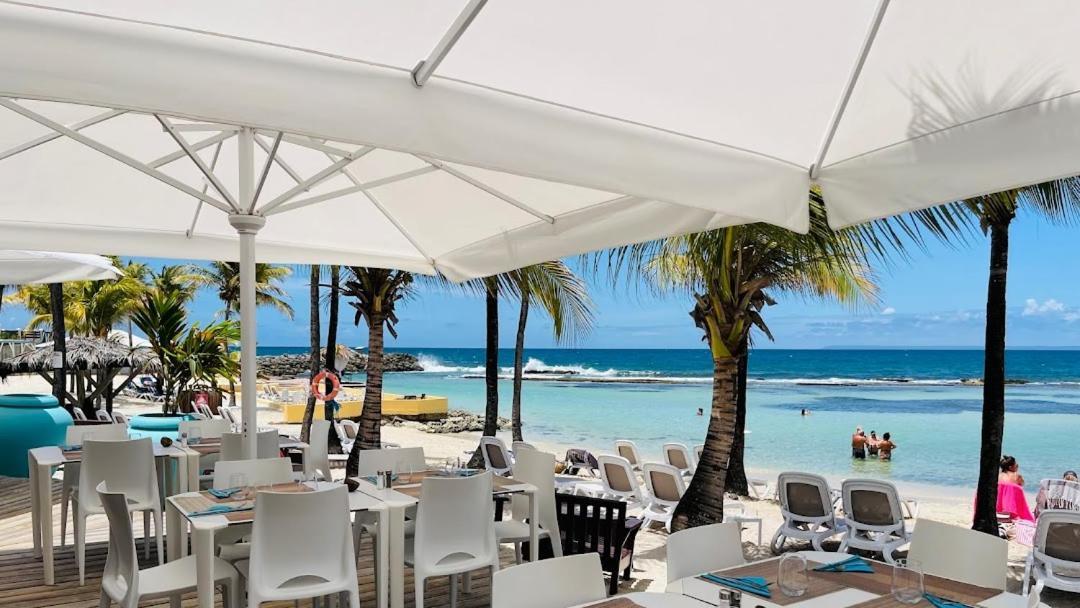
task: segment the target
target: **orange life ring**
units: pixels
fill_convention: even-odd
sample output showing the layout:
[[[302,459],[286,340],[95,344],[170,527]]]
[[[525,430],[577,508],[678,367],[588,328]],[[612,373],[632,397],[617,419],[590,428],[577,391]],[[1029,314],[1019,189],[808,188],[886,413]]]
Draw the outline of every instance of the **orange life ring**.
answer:
[[[322,370],[312,380],[311,389],[312,393],[320,400],[326,401],[333,400],[339,392],[341,387],[340,381],[336,374],[326,370]],[[322,391],[323,382],[329,378],[332,387],[331,392],[324,394]]]

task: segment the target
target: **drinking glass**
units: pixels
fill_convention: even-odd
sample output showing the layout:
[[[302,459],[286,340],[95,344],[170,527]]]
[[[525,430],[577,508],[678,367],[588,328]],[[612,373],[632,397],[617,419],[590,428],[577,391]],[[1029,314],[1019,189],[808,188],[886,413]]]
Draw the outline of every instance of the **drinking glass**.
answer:
[[[187,441],[189,445],[198,445],[201,440],[201,430],[196,427],[192,427],[188,432],[188,436]]]
[[[229,485],[230,489],[241,488],[241,491],[233,495],[239,498],[245,493],[248,486],[248,480],[246,475],[242,473],[234,473],[229,476]]]
[[[185,431],[181,431],[179,434],[180,445],[186,447],[188,444],[188,433]]]
[[[896,561],[893,567],[891,589],[892,596],[897,601],[904,604],[916,604],[920,602],[924,594],[924,579],[921,564],[917,561],[903,559]]]
[[[787,553],[779,560],[778,583],[779,589],[787,597],[799,597],[805,594],[809,586],[809,577],[807,569],[807,561],[804,556],[794,553]]]

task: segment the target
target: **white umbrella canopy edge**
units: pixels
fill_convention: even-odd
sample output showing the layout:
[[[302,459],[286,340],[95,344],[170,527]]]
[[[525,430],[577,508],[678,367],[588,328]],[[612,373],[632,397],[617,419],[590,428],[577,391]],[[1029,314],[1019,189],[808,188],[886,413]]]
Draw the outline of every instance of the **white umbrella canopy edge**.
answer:
[[[18,285],[52,283],[60,283],[79,280],[102,280],[115,278],[121,274],[110,259],[99,255],[64,252],[21,250],[0,250],[0,285]]]

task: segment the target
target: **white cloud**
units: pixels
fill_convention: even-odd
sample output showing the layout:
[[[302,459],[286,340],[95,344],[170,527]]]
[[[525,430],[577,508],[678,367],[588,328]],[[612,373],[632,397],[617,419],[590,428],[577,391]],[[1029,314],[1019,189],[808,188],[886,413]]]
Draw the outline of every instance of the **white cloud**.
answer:
[[[895,308],[890,306],[883,309],[881,312],[882,315],[892,315],[896,313],[896,309]]]
[[[1040,304],[1036,298],[1027,298],[1023,309],[1022,316],[1026,316],[1041,315],[1049,313],[1060,313],[1065,311],[1067,307],[1064,303],[1052,298],[1044,301]]]

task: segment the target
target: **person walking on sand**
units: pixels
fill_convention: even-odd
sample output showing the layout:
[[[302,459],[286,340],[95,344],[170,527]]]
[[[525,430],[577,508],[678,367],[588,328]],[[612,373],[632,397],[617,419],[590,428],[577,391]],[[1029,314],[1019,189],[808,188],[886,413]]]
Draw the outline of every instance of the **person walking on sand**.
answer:
[[[891,435],[889,432],[885,432],[882,437],[882,440],[877,443],[877,449],[879,453],[879,459],[883,461],[891,461],[891,457],[892,451],[898,446],[891,439]]]
[[[865,460],[866,456],[866,448],[868,441],[866,436],[861,427],[857,427],[851,439],[852,457],[855,459]]]

